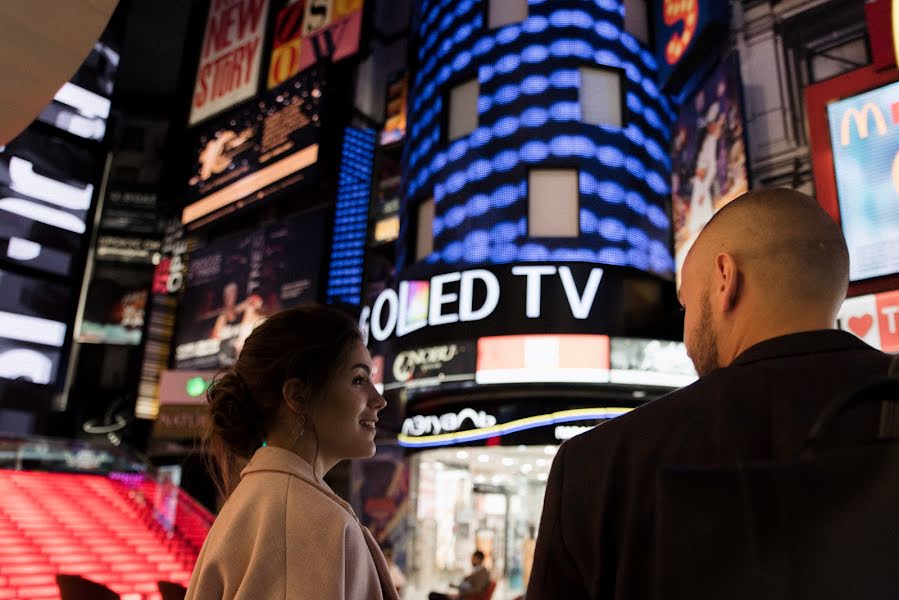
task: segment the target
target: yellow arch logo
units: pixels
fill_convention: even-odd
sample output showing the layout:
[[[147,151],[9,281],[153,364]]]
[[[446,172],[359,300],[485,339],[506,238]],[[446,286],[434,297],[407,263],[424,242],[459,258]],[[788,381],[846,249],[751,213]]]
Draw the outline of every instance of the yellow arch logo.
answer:
[[[869,113],[873,115],[876,129],[879,135],[885,135],[887,131],[887,127],[886,122],[880,108],[870,101],[863,105],[861,109],[850,108],[845,111],[841,120],[840,135],[840,141],[843,146],[848,146],[850,142],[850,125],[854,121],[859,133],[859,139],[866,139],[869,134]]]

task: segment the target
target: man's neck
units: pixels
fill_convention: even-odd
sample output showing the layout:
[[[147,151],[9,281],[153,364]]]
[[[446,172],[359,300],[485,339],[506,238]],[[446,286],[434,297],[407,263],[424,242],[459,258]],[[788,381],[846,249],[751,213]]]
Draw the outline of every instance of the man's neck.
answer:
[[[738,356],[756,344],[775,338],[797,333],[834,329],[836,321],[831,317],[810,311],[805,314],[772,314],[766,315],[760,314],[751,319],[744,320],[742,326],[736,327],[728,334],[729,342],[722,348],[718,347],[723,359],[720,363],[727,365],[731,364]]]

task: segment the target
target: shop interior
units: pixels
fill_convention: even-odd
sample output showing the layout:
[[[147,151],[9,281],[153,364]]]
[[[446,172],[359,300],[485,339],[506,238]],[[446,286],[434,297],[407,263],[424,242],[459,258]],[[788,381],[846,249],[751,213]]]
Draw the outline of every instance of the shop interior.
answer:
[[[526,587],[533,559],[534,543],[539,522],[546,483],[557,446],[522,446],[511,447],[447,447],[421,451],[411,457],[413,518],[416,524],[410,539],[409,583],[404,598],[425,598],[430,591],[451,591],[450,584],[459,582],[471,571],[470,556],[475,549],[484,552],[486,565],[497,585],[493,598],[497,600],[511,600],[522,595]]]

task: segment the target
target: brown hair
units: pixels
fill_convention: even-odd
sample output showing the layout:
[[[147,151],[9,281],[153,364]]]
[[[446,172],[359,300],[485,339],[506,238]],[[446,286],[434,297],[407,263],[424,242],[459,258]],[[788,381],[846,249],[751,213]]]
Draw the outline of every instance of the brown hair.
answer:
[[[284,382],[291,378],[298,378],[308,387],[313,398],[321,398],[338,368],[344,362],[352,344],[361,339],[357,325],[348,315],[334,308],[318,305],[308,305],[276,313],[257,326],[245,342],[237,362],[230,368],[218,374],[208,389],[209,419],[203,442],[207,465],[222,497],[227,498],[237,483],[240,463],[250,458],[262,444],[283,403],[282,390]]]

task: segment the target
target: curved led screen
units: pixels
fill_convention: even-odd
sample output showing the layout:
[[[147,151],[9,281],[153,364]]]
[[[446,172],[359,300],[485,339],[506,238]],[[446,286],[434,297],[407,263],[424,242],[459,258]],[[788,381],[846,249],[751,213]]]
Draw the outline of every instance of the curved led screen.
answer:
[[[488,28],[486,2],[434,0],[423,1],[416,26],[420,66],[410,89],[408,145],[404,169],[407,183],[403,214],[412,215],[418,202],[434,197],[433,251],[426,259],[430,263],[466,264],[547,261],[580,261],[632,267],[669,277],[674,267],[670,247],[670,221],[666,206],[670,165],[667,149],[673,113],[655,83],[656,62],[652,54],[623,29],[623,3],[607,0],[592,2],[529,2],[525,20],[493,29]],[[528,173],[533,168],[567,168],[578,170],[578,236],[542,238],[528,237]],[[470,132],[448,142],[448,127],[450,99],[467,97],[464,84],[477,82],[477,124]],[[596,72],[618,84],[600,88],[601,94],[587,93],[590,76]],[[602,125],[589,122],[593,116],[606,114],[610,103],[620,117]],[[407,240],[415,219],[404,219],[401,235]],[[403,256],[400,264],[413,262]]]

